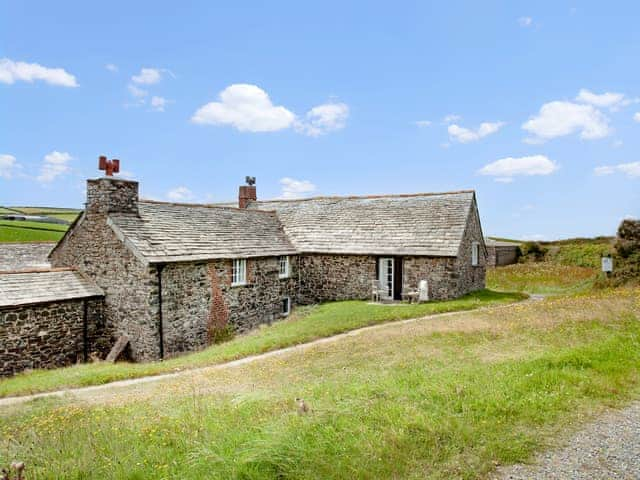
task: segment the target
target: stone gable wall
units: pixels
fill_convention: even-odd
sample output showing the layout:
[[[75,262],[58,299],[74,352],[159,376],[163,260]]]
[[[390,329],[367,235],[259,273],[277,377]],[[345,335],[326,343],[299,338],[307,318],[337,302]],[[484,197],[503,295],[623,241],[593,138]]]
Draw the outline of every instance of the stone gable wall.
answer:
[[[52,368],[66,366],[83,360],[84,344],[84,300],[80,299],[6,308],[0,309],[0,376],[8,376],[29,369]],[[104,337],[104,316],[102,299],[87,299],[87,349],[89,353],[97,351],[103,355],[105,350]]]
[[[290,276],[285,279],[279,279],[279,257],[247,258],[247,284],[242,286],[231,286],[232,259],[217,260],[207,263],[183,263],[167,264],[162,273],[162,296],[164,351],[167,357],[174,356],[180,353],[201,349],[211,344],[217,333],[227,328],[237,333],[246,332],[262,324],[273,322],[281,317],[281,302],[284,297],[290,297],[292,306],[296,301],[297,285],[297,257],[290,256]]]
[[[475,200],[472,205],[456,262],[454,268],[456,272],[458,282],[456,290],[458,296],[474,291],[485,288],[485,282],[487,262],[487,258],[481,226]],[[479,243],[479,251],[478,266],[472,266],[472,244],[474,241]]]
[[[95,281],[105,291],[105,308],[106,324],[105,333],[108,343],[113,344],[119,335],[127,335],[130,339],[130,354],[133,360],[150,360],[159,358],[159,344],[157,306],[153,304],[152,291],[157,280],[154,269],[143,264],[123,244],[107,224],[107,215],[103,213],[93,213],[87,212],[74,228],[50,255],[49,259],[53,267],[74,267]]]

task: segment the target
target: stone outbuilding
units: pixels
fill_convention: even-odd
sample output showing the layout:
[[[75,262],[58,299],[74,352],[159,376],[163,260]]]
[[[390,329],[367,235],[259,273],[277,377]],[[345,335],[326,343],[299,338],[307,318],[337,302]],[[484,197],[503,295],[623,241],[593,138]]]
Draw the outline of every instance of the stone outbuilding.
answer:
[[[88,181],[86,208],[48,257],[53,267],[72,267],[94,281],[104,293],[104,335],[112,341],[124,334],[130,339],[130,357],[135,360],[155,360],[206,347],[228,331],[243,332],[287,315],[293,306],[326,301],[370,298],[373,286],[380,287],[384,301],[399,300],[407,289],[415,289],[422,280],[427,282],[429,299],[450,299],[484,287],[487,255],[474,191],[355,197],[323,197],[299,200],[257,201],[255,184],[240,187],[238,206],[165,203],[138,199],[138,182],[107,177]]]
[[[104,320],[102,308],[104,293],[97,285],[80,273],[69,269],[57,269],[46,271],[32,271],[0,272],[0,376],[10,375],[28,369],[60,367],[88,359],[89,354],[99,347],[99,343],[106,340],[103,329]]]
[[[520,244],[515,242],[500,241],[489,238],[485,238],[485,243],[487,250],[487,266],[492,267],[504,266],[517,263],[520,255]]]

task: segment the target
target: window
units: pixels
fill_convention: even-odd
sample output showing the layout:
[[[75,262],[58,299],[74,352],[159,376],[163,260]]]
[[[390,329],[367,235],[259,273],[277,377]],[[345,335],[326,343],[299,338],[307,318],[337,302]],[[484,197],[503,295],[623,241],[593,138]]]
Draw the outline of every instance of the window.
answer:
[[[285,316],[289,315],[290,311],[290,297],[286,297],[282,299],[281,304],[281,312],[283,316]]]
[[[246,259],[234,259],[232,267],[232,285],[246,285]]]
[[[473,242],[472,245],[472,258],[471,260],[472,266],[478,266],[479,264],[479,243],[477,242]]]
[[[279,277],[281,278],[285,278],[289,277],[289,257],[287,256],[280,256],[279,259]]]

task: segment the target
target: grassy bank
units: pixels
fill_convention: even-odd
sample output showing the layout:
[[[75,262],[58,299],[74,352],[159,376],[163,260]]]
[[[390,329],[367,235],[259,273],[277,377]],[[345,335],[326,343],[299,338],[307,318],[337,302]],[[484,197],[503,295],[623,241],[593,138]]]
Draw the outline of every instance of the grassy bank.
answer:
[[[40,370],[18,375],[9,379],[0,380],[0,397],[53,390],[62,388],[103,384],[112,381],[158,374],[219,363],[278,349],[370,325],[396,320],[418,317],[438,313],[472,309],[484,306],[502,304],[521,300],[526,297],[518,293],[506,293],[482,290],[454,300],[407,305],[380,305],[359,301],[333,302],[310,308],[302,308],[288,319],[260,329],[222,344],[212,346],[200,352],[179,357],[162,362],[137,364],[123,363],[112,364],[104,363],[85,364],[56,370]]]
[[[532,262],[510,265],[503,267],[487,269],[487,288],[504,291],[515,291],[551,295],[575,293],[586,291],[592,287],[598,273],[595,269],[583,267],[564,265],[548,261],[544,262]]]
[[[279,358],[272,358],[226,371],[214,371],[122,392],[115,398],[87,398],[72,406],[60,399],[24,406],[0,419],[0,464],[17,458],[26,462],[29,478],[110,479],[230,479],[427,478],[434,479],[484,477],[497,465],[526,460],[538,449],[547,445],[551,438],[606,406],[616,406],[639,392],[640,352],[639,291],[622,290],[521,305],[509,309],[481,312],[388,327]],[[294,398],[303,396],[312,410],[304,415],[297,415]]]

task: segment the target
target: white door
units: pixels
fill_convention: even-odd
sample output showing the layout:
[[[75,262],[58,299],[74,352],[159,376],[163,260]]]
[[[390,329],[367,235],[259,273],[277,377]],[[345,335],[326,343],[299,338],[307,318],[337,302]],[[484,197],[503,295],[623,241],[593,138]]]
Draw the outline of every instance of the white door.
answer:
[[[381,298],[387,300],[392,300],[394,292],[394,262],[392,257],[384,257],[379,259],[379,279],[381,290]]]

